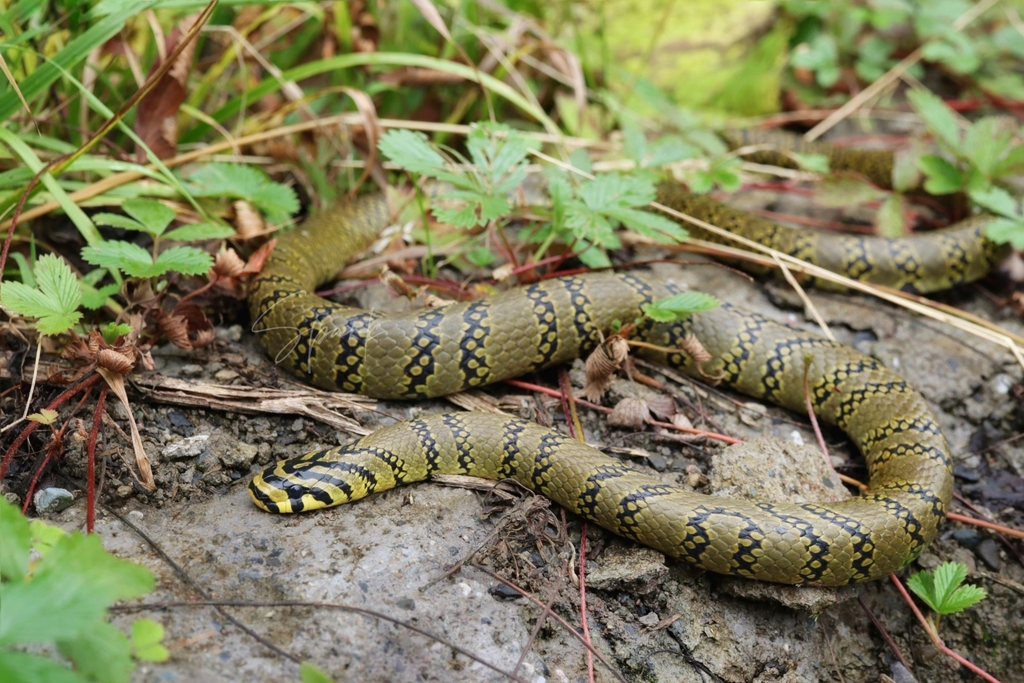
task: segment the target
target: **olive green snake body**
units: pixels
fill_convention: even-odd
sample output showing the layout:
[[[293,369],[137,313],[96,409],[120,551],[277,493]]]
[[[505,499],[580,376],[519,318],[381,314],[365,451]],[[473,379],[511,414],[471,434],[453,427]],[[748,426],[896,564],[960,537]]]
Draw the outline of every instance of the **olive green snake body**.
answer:
[[[818,417],[843,429],[865,456],[870,475],[869,491],[845,502],[829,504],[781,504],[725,499],[690,492],[630,468],[584,444],[524,420],[480,412],[437,415],[390,426],[350,444],[278,463],[254,479],[249,490],[257,505],[272,512],[297,512],[341,504],[437,473],[469,474],[493,479],[512,478],[605,528],[711,571],[789,584],[838,585],[881,578],[912,561],[935,536],[953,492],[949,448],[924,398],[876,360],[809,332],[798,331],[724,304],[713,311],[691,315],[684,323],[642,323],[635,334],[658,347],[675,347],[687,333],[694,333],[714,359],[700,368],[707,373],[722,372],[722,385],[805,413],[805,365],[811,400]],[[314,288],[337,273],[341,260],[363,249],[392,218],[384,196],[374,195],[308,221],[280,241],[270,261],[251,285],[249,300],[255,327],[270,355],[288,371],[318,386],[384,398],[437,397],[566,362],[590,351],[616,322],[638,319],[642,305],[680,290],[643,272],[599,273],[551,279],[469,303],[392,316],[343,306],[315,296]],[[809,236],[666,186],[660,200],[716,224],[733,221],[744,235],[811,259],[825,254],[867,265],[859,274],[890,285],[924,291],[973,279],[985,273],[999,252],[983,239],[979,220],[900,246],[884,240],[857,251],[835,236]],[[643,351],[647,357],[697,376],[698,370],[684,352]]]

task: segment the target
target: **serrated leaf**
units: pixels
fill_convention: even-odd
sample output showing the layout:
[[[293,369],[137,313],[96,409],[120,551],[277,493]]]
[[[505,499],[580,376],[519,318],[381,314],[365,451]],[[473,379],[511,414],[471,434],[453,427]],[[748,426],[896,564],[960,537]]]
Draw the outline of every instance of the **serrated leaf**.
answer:
[[[93,216],[93,220],[95,224],[121,228],[134,231],[143,231],[143,226],[137,221],[132,218],[120,214],[104,213],[99,213]]]
[[[608,209],[607,215],[639,233],[662,243],[677,243],[686,239],[689,233],[677,223],[663,216],[647,211],[624,207]]]
[[[890,238],[898,238],[906,235],[906,227],[904,217],[903,202],[901,196],[897,194],[891,194],[880,206],[875,218],[876,229],[880,235]]]
[[[0,290],[0,305],[18,314],[37,319],[36,327],[42,334],[55,335],[64,332],[72,327],[81,319],[81,313],[77,310],[81,302],[81,292],[78,278],[63,259],[50,253],[40,258],[34,270],[38,289],[31,288],[19,282],[5,282]]]
[[[27,420],[45,425],[52,425],[57,418],[59,414],[57,411],[43,408],[38,412],[27,416]]]
[[[104,306],[108,298],[116,294],[120,291],[120,285],[113,283],[104,286],[98,289],[83,282],[81,284],[81,306],[89,310],[95,310]]]
[[[6,683],[88,683],[86,679],[80,676],[70,669],[50,659],[26,653],[0,650],[0,679]]]
[[[893,188],[896,192],[907,192],[915,189],[921,185],[922,179],[922,172],[920,168],[920,159],[927,154],[927,146],[919,137],[913,136],[908,147],[898,150],[894,157],[893,176],[892,174]]]
[[[719,305],[719,301],[713,296],[697,291],[687,291],[644,305],[642,309],[645,315],[658,322],[669,322],[684,319],[694,312],[700,312],[714,309]]]
[[[139,596],[153,589],[153,575],[143,567],[115,558],[104,551],[99,537],[74,533],[61,540],[41,561],[34,571],[31,581],[0,584],[5,617],[0,622],[0,646],[23,643],[44,643],[71,639],[92,628],[101,620],[107,608],[116,600]]]
[[[311,663],[305,661],[300,664],[300,677],[302,683],[335,683],[333,679],[320,669]]]
[[[924,187],[927,191],[933,194],[949,194],[960,190],[964,184],[963,174],[958,169],[945,159],[936,155],[924,155],[918,161],[919,166],[926,176]]]
[[[978,171],[988,178],[992,178],[998,166],[998,161],[1007,148],[1012,136],[1012,131],[1009,127],[1006,119],[994,117],[985,117],[972,124],[965,135],[963,147],[964,153]]]
[[[883,192],[861,177],[847,173],[836,173],[825,178],[819,183],[815,192],[815,200],[822,206],[833,208],[845,208],[879,199],[884,196]]]
[[[162,274],[168,271],[173,271],[189,275],[199,275],[207,273],[213,265],[214,261],[212,256],[203,250],[194,247],[184,246],[176,246],[165,250],[158,255],[154,266],[161,271],[157,274]]]
[[[45,557],[62,539],[68,535],[64,530],[58,527],[50,525],[40,520],[33,520],[29,523],[29,527],[31,534],[31,546],[41,557]]]
[[[0,555],[0,579],[11,580],[21,579],[27,571],[31,538],[31,534],[28,522],[21,514],[17,507],[11,504],[4,496],[0,495],[0,536],[3,540],[3,551]]]
[[[1020,144],[1011,148],[1004,158],[998,164],[994,172],[995,177],[1002,177],[1024,173],[1024,144]]]
[[[983,190],[974,190],[969,193],[970,198],[976,203],[989,211],[1007,218],[1020,220],[1021,216],[1018,210],[1016,201],[1007,191],[1002,188],[991,186]]]
[[[570,153],[570,162],[574,168],[591,174],[593,170],[592,160],[587,149],[581,147],[574,150]]]
[[[131,198],[124,201],[121,208],[138,222],[142,230],[155,237],[161,236],[177,215],[171,208],[158,201],[142,198]]]
[[[945,605],[949,597],[953,592],[963,581],[967,576],[967,567],[961,563],[949,562],[945,562],[936,567],[933,572],[934,578],[933,583],[935,600],[939,606]]]
[[[161,643],[164,637],[164,627],[159,623],[149,619],[139,619],[132,623],[132,646],[135,651],[135,656],[141,660],[155,662],[163,662],[169,658],[169,652]]]
[[[74,662],[76,670],[90,680],[106,683],[130,683],[131,673],[135,667],[131,657],[131,648],[127,638],[122,632],[110,624],[97,619],[88,629],[84,629],[74,637],[57,641],[58,649],[62,655]]]
[[[928,91],[920,90],[911,90],[907,96],[912,105],[932,132],[952,151],[958,150],[960,145],[960,131],[958,121],[955,115],[940,98]]]
[[[794,152],[790,152],[791,156],[796,160],[801,169],[815,173],[826,174],[830,173],[830,162],[829,157],[823,154],[803,154]]]
[[[1024,249],[1024,222],[1017,220],[999,218],[989,222],[985,229],[985,234],[987,238],[998,244],[1010,243],[1016,249]]]
[[[236,235],[235,230],[229,226],[215,223],[198,223],[196,224],[184,225],[168,232],[164,235],[164,239],[176,241],[201,241],[217,239],[227,239]]]
[[[980,587],[968,584],[961,586],[955,591],[949,597],[944,604],[941,614],[950,614],[962,611],[974,605],[986,597],[987,593],[985,589]]]
[[[695,146],[687,142],[678,136],[668,135],[658,139],[651,145],[650,153],[646,156],[645,167],[655,168],[700,156],[700,150]]]
[[[115,323],[111,322],[100,329],[105,342],[113,346],[119,336],[130,334],[132,327],[125,323]]]
[[[473,265],[481,268],[485,268],[495,261],[495,255],[487,248],[481,246],[471,249],[465,253],[465,258]]]
[[[220,163],[210,163],[202,166],[188,177],[189,189],[195,197],[222,197],[248,200],[272,223],[284,223],[299,209],[298,197],[293,189],[273,181],[260,169],[249,165]]]
[[[82,257],[85,261],[94,265],[110,268],[115,268],[132,277],[142,277],[146,278],[155,276],[152,256],[147,250],[135,244],[119,240],[111,240],[102,243],[85,247],[82,251]]]

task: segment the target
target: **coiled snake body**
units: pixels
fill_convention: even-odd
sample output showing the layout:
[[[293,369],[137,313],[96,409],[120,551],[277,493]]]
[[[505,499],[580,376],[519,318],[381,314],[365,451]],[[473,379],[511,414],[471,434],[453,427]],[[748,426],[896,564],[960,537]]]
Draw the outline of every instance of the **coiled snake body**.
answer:
[[[685,323],[642,323],[637,334],[656,345],[672,348],[687,332],[695,333],[715,360],[702,366],[705,372],[723,371],[723,385],[804,413],[805,356],[812,402],[819,417],[843,429],[864,454],[870,474],[870,492],[842,503],[797,505],[732,500],[691,493],[634,470],[582,443],[523,420],[482,413],[435,415],[383,429],[344,447],[311,453],[273,466],[254,479],[249,490],[257,505],[272,512],[296,512],[341,504],[440,472],[516,480],[610,530],[711,571],[791,584],[839,585],[876,579],[907,565],[934,538],[953,491],[949,449],[923,397],[874,359],[816,335],[795,330],[724,304],[714,311],[692,315]],[[281,240],[271,260],[253,283],[248,301],[267,351],[287,370],[321,387],[362,393],[379,398],[436,397],[561,363],[588,352],[614,322],[638,319],[641,305],[678,291],[645,273],[593,274],[552,279],[477,301],[393,316],[342,306],[313,295],[314,287],[335,275],[342,257],[359,252],[391,218],[383,196],[373,196],[311,220]],[[876,281],[889,272],[888,285],[926,289],[979,277],[998,254],[974,224],[916,242],[923,247],[904,260],[907,250],[887,243],[857,255]],[[789,229],[765,226],[747,216],[666,187],[661,199],[712,222],[731,214],[750,237],[776,244]],[[648,357],[695,375],[698,371],[684,353],[645,352]],[[847,258],[845,242],[831,243],[822,235],[814,249]],[[947,266],[938,279],[935,258]]]

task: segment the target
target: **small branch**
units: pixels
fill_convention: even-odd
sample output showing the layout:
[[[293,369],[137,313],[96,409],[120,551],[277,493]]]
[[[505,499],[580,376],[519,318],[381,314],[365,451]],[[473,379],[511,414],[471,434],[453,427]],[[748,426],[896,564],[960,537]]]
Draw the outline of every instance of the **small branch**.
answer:
[[[95,483],[95,452],[96,444],[101,428],[105,402],[108,390],[108,386],[104,384],[101,389],[94,414],[94,418],[87,449],[87,533],[94,533],[96,488]]]
[[[947,512],[947,518],[951,520],[957,521],[1000,532],[1001,533],[1019,538],[1024,539],[1024,531],[1014,529],[1004,526],[952,512]]]

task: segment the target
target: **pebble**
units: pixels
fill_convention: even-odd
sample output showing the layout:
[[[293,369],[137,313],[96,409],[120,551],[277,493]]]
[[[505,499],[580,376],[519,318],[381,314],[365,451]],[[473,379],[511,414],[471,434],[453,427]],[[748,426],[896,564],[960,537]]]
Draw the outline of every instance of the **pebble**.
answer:
[[[233,370],[225,368],[218,371],[213,375],[215,379],[222,382],[226,382],[234,379],[239,377],[239,373]]]
[[[203,366],[198,364],[186,364],[181,367],[180,371],[183,376],[190,377],[199,377],[203,375],[205,371]]]
[[[161,454],[165,459],[172,460],[182,460],[196,457],[202,454],[207,448],[210,437],[208,434],[200,434],[185,438],[180,441],[170,444],[163,449]]]
[[[248,470],[255,459],[258,453],[257,447],[251,444],[241,442],[220,455],[220,461],[226,467],[231,469]]]
[[[657,454],[650,454],[647,458],[647,463],[650,467],[659,472],[665,472],[668,466],[668,461],[663,455]]]
[[[126,498],[131,495],[132,491],[132,487],[128,485],[122,485],[116,488],[116,494],[122,498]]]
[[[203,453],[196,462],[196,468],[202,472],[209,472],[219,465],[219,458],[214,454],[208,451],[204,451]]]
[[[495,598],[499,600],[513,600],[521,598],[523,596],[512,588],[502,583],[498,583],[488,589],[488,593]]]
[[[415,610],[415,603],[413,599],[408,598],[404,598],[397,601],[396,606],[401,609],[411,611]]]
[[[660,620],[658,614],[655,612],[650,612],[642,616],[637,620],[642,624],[648,627],[653,627],[657,625]]]
[[[128,517],[129,517],[135,520],[140,521],[144,518],[144,512],[137,510],[133,510],[128,512]]]
[[[234,342],[240,341],[243,331],[241,325],[236,324],[225,328],[218,327],[216,330],[217,337],[223,339]]]
[[[291,431],[295,432],[299,432],[305,430],[305,424],[303,418],[298,418],[294,420],[290,427]]]
[[[998,545],[995,540],[990,538],[982,541],[973,552],[993,571],[1000,571],[1002,564]]]
[[[980,544],[980,537],[976,529],[967,529],[959,529],[953,532],[953,536],[960,545],[968,549],[973,550]]]
[[[56,513],[62,511],[74,503],[74,494],[64,488],[49,487],[51,488],[45,488],[36,493],[34,500],[35,508],[38,513]]]

